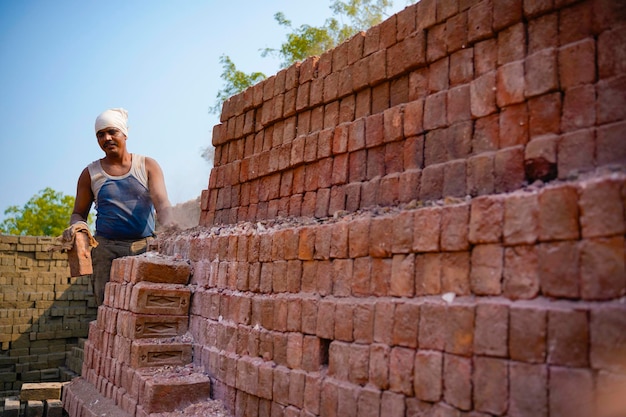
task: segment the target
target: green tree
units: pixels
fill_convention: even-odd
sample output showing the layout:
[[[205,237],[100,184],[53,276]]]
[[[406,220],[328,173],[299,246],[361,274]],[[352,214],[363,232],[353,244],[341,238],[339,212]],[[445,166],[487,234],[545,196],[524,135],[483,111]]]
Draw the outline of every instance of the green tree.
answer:
[[[267,48],[261,51],[261,56],[276,55],[282,60],[281,67],[287,67],[308,57],[322,54],[348,39],[357,33],[381,22],[385,16],[385,11],[393,5],[391,0],[333,0],[330,7],[335,17],[328,18],[323,25],[318,27],[305,24],[295,28],[282,12],[275,13],[274,17],[278,24],[290,30],[279,49]],[[218,91],[215,105],[209,109],[211,113],[218,114],[221,110],[223,104],[227,99],[266,78],[265,74],[258,72],[253,72],[248,74],[237,69],[235,64],[228,55],[223,55],[219,58],[223,68],[221,77],[224,82],[223,88]],[[416,0],[410,0],[406,3],[414,3]],[[349,23],[340,22],[345,18]]]
[[[70,216],[73,210],[74,202],[75,198],[56,191],[48,187],[36,194],[21,208],[17,206],[11,206],[4,211],[6,217],[0,225],[0,233],[14,235],[45,236],[58,236],[62,234],[64,229],[68,227]]]
[[[322,26],[318,27],[305,24],[295,28],[282,12],[275,13],[274,17],[278,24],[290,30],[279,49],[267,48],[261,51],[261,56],[266,57],[270,55],[278,56],[282,61],[280,67],[284,68],[311,56],[320,55],[345,41],[359,32],[367,29],[381,22],[386,15],[386,10],[393,5],[391,0],[333,0],[330,7],[335,17],[328,18]],[[209,109],[210,113],[219,114],[225,101],[232,96],[241,92],[266,78],[265,74],[258,72],[246,73],[239,70],[229,56],[223,54],[220,58],[223,70],[221,77],[224,82],[223,88],[218,91],[215,104]],[[212,146],[203,149],[201,155],[207,162],[212,163],[214,155]],[[407,0],[407,4],[415,3],[416,0]],[[341,23],[344,18],[350,23]]]

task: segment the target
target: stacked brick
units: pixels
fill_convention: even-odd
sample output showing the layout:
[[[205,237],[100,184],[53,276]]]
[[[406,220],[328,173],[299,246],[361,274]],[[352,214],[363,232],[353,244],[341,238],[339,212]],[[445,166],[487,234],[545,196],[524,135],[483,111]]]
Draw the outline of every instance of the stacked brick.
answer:
[[[66,254],[49,250],[55,243],[52,237],[0,236],[0,397],[17,395],[23,383],[59,381],[65,378],[63,369],[67,354],[77,346],[79,338],[87,336],[89,322],[96,317],[96,308],[89,287],[89,277],[70,277]]]
[[[198,344],[193,361],[214,377],[214,392],[239,416],[511,416],[534,417],[623,415],[626,408],[626,274],[625,270],[626,150],[626,4],[610,0],[423,0],[334,49],[292,66],[227,101],[213,135],[216,163],[202,197],[201,223],[208,232],[169,237],[162,247],[164,254],[178,254],[194,263],[193,294],[189,329]]]
[[[173,238],[162,247],[165,252],[178,253],[194,262],[190,330],[199,345],[193,360],[214,377],[215,397],[225,400],[237,416],[387,416],[440,415],[469,416],[609,416],[626,409],[623,394],[626,389],[626,304],[626,278],[624,254],[626,175],[620,173],[522,191],[478,197],[469,202],[365,213],[317,222],[313,225],[258,228],[253,225],[214,229],[212,234]]]
[[[344,210],[349,212],[376,205],[390,206],[416,199],[427,201],[449,196],[475,196],[512,191],[533,180],[563,179],[604,165],[624,166],[626,151],[622,138],[626,130],[625,67],[623,53],[626,13],[621,2],[611,0],[505,1],[479,0],[423,0],[330,51],[285,69],[224,103],[220,124],[214,127],[215,165],[202,198],[201,225],[228,224],[290,216],[325,217]]]
[[[94,392],[110,403],[119,415],[145,417],[171,411],[194,402],[210,398],[210,381],[208,377],[189,366],[192,361],[192,341],[187,331],[191,290],[187,285],[191,271],[189,262],[162,256],[150,251],[145,255],[114,260],[110,282],[106,287],[104,304],[99,308],[97,321],[90,323],[89,338],[85,343],[82,377],[74,380],[64,391],[64,406],[70,416],[82,416],[99,415],[94,407]]]

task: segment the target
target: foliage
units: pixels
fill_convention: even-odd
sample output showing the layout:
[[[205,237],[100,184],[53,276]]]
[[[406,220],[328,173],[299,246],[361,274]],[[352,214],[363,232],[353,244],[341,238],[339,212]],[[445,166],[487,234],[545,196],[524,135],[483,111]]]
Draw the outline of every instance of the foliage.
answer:
[[[69,226],[69,221],[73,208],[75,198],[56,191],[48,187],[36,194],[21,208],[17,206],[11,206],[4,211],[6,217],[0,225],[0,233],[14,235],[45,236],[58,236],[62,234],[64,229]]]
[[[390,0],[348,0],[347,2],[335,0],[330,7],[334,15],[347,18],[349,24],[341,23],[339,19],[333,17],[326,20],[323,26],[317,27],[304,24],[296,28],[292,27],[291,21],[285,18],[284,14],[279,12],[274,16],[279,25],[292,30],[287,35],[287,40],[277,49],[266,48],[262,53],[264,57],[270,54],[276,55],[282,59],[281,67],[285,68],[310,56],[319,55],[347,40],[359,32],[367,29],[379,23],[383,20],[385,10],[393,4]]]
[[[264,74],[260,72],[254,72],[247,74],[237,69],[235,65],[232,61],[229,56],[221,55],[220,60],[223,70],[220,77],[225,81],[224,88],[218,91],[216,105],[210,109],[210,112],[216,114],[220,112],[222,105],[227,99],[236,94],[243,91],[249,87],[266,78]]]
[[[381,22],[385,16],[385,12],[392,4],[392,0],[334,0],[330,7],[335,16],[326,20],[323,26],[317,27],[305,24],[295,28],[282,12],[275,13],[274,17],[278,24],[290,30],[285,41],[279,49],[267,48],[261,51],[261,56],[276,55],[282,59],[281,67],[287,67],[308,57],[318,55],[338,45],[357,33]],[[221,77],[224,82],[223,88],[218,91],[216,104],[209,109],[211,113],[218,114],[221,110],[222,105],[227,99],[266,78],[264,74],[257,72],[247,74],[238,70],[228,55],[223,55],[219,58],[223,68]],[[342,16],[348,20],[347,24],[341,22]]]

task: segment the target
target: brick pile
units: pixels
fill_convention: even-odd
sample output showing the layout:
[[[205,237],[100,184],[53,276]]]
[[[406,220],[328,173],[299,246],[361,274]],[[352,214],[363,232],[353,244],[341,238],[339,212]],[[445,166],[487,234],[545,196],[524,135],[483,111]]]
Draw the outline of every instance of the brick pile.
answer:
[[[79,338],[87,336],[89,322],[95,319],[97,310],[89,286],[89,277],[70,277],[66,254],[49,250],[54,244],[54,237],[0,236],[0,353],[0,397],[16,396],[24,383],[59,381],[66,379],[67,373],[64,369],[67,354],[77,347]]]
[[[626,133],[626,4],[610,0],[502,1],[480,0],[423,0],[334,49],[288,68],[227,101],[213,135],[216,162],[202,196],[201,231],[171,237],[160,247],[164,254],[181,256],[194,262],[190,331],[202,347],[193,357],[214,379],[214,391],[237,416],[392,416],[425,415],[468,416],[603,416],[624,415],[626,384],[626,275],[624,266]]]
[[[602,166],[623,166],[626,159],[623,137],[626,131],[625,67],[623,53],[626,14],[623,3],[611,0],[505,1],[477,0],[423,0],[328,52],[285,69],[227,101],[213,135],[215,158],[208,189],[203,192],[200,225],[227,224],[288,216],[306,216],[322,218],[342,210],[352,211],[376,205],[390,206],[415,199],[434,200],[447,196],[484,195],[518,190],[526,181],[560,179]]]
[[[144,417],[154,413],[168,412],[192,403],[209,398],[211,385],[208,377],[200,372],[194,372],[192,365],[192,339],[187,333],[191,291],[187,285],[191,271],[189,262],[161,256],[152,251],[142,256],[122,258],[114,261],[111,276],[111,281],[106,287],[104,304],[99,308],[97,321],[90,323],[89,338],[85,343],[82,377],[73,380],[66,388],[63,395],[64,407],[71,416],[86,415],[99,415],[93,407],[102,397],[119,415]],[[81,398],[84,392],[91,392],[92,398]]]

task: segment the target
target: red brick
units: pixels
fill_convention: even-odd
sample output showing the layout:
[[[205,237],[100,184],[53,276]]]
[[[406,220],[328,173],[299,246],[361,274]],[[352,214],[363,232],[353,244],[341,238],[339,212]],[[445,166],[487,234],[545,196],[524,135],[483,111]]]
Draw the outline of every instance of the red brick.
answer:
[[[445,351],[449,353],[466,356],[471,356],[473,352],[474,322],[475,314],[475,307],[467,305],[451,305],[447,307],[445,332]]]
[[[473,396],[475,409],[479,411],[496,415],[501,415],[506,412],[508,404],[508,382],[509,376],[508,363],[504,360],[485,357],[476,357],[474,360],[474,373],[472,381],[474,388],[474,392]]]
[[[561,121],[561,112],[562,106],[560,93],[554,93],[545,95],[529,100],[528,104],[529,112],[529,136],[532,138],[542,135],[557,133],[560,131]]]
[[[599,35],[597,43],[597,51],[598,55],[597,62],[600,79],[605,79],[623,74],[626,67],[626,59],[623,50],[620,46],[624,44],[624,40],[626,36],[626,32],[622,26],[605,32]]]
[[[348,237],[349,241],[349,258],[355,258],[369,255],[369,242],[370,218],[360,218],[349,223],[349,233]]]
[[[623,166],[626,160],[626,147],[623,140],[624,134],[626,131],[626,122],[620,122],[601,127],[597,130],[596,147],[596,153],[597,163],[599,166],[608,165],[616,165]]]
[[[494,159],[495,153],[489,152],[468,158],[467,163],[467,193],[473,196],[490,194],[494,192]]]
[[[440,246],[439,245],[441,225],[442,209],[438,208],[423,208],[415,211],[413,222],[413,243],[412,250],[416,252],[434,252],[439,251]]]
[[[135,313],[152,314],[179,315],[187,315],[189,310],[190,290],[186,286],[173,284],[156,284],[138,283],[132,287],[129,310]]]
[[[428,253],[423,255],[417,255],[415,259],[415,274],[416,295],[428,295],[439,294],[441,291],[442,255],[438,253]]]
[[[458,295],[470,295],[470,261],[469,252],[448,252],[442,254],[441,261],[441,288],[442,292],[452,292]]]
[[[561,67],[562,63],[559,59],[559,66],[557,66],[557,52],[553,49],[544,49],[527,57],[525,63],[525,93],[526,97],[531,97],[543,94],[555,90],[559,88],[559,76],[558,72]]]
[[[473,350],[476,354],[506,358],[508,355],[508,348],[507,344],[509,328],[509,309],[507,305],[493,303],[478,304],[476,310],[475,329]]]
[[[483,117],[493,113],[497,110],[496,105],[496,72],[492,71],[484,74],[471,81],[470,86],[470,106],[471,116],[478,118],[479,117]]]
[[[348,182],[349,168],[349,154],[344,154],[338,155],[333,158],[333,163],[331,180],[331,184],[334,185],[346,184]]]
[[[371,290],[373,295],[380,296],[384,296],[389,295],[390,280],[392,269],[392,260],[389,258],[372,258],[372,265]]]
[[[420,200],[426,201],[439,200],[443,195],[443,180],[444,164],[435,164],[433,165],[426,166],[422,172],[422,178],[420,192]]]
[[[548,416],[548,373],[547,368],[543,365],[533,365],[522,363],[512,362],[509,370],[510,374],[510,395],[508,412],[513,415],[528,416]]]
[[[503,294],[512,299],[531,299],[537,296],[539,292],[538,257],[534,246],[517,246],[506,248],[504,253]]]
[[[408,396],[413,396],[413,384],[412,380],[414,356],[415,355],[414,350],[400,347],[395,347],[391,349],[389,361],[389,389],[392,391],[401,393]]]
[[[448,197],[465,197],[467,194],[467,176],[466,161],[462,159],[446,162],[444,165],[443,191],[442,189],[443,196]]]
[[[528,53],[532,54],[541,50],[558,46],[559,37],[558,18],[558,13],[553,13],[538,17],[529,21],[528,26]]]
[[[569,89],[564,92],[561,126],[562,131],[569,132],[594,125],[596,118],[596,90],[594,85],[583,85]]]
[[[476,77],[487,73],[496,70],[497,54],[497,43],[496,39],[488,39],[478,43],[474,47],[474,59],[475,75]]]
[[[623,108],[626,106],[626,77],[624,75],[598,82],[597,87],[597,123],[601,124],[619,121],[626,119],[626,109]]]
[[[568,89],[575,86],[583,84],[592,84],[596,79],[596,72],[595,61],[596,51],[595,42],[592,38],[588,38],[576,43],[563,46],[558,52],[559,72],[560,85],[562,89]]]
[[[421,170],[417,169],[409,169],[411,170],[406,170],[400,174],[399,183],[399,198],[401,203],[406,203],[410,202],[419,198],[420,185],[421,181]]]
[[[183,316],[161,315],[156,316],[152,315],[138,314],[125,311],[120,311],[117,324],[117,333],[126,338],[133,339],[182,336],[188,330],[188,316]]]
[[[386,56],[386,50],[380,50],[370,55],[365,58],[367,62],[368,75],[369,81],[369,85],[373,87],[377,85],[381,82],[387,79]]]
[[[369,251],[370,256],[375,257],[387,257],[391,256],[394,238],[393,233],[394,227],[393,229],[394,218],[390,217],[377,217],[372,218],[369,233],[370,248]]]
[[[302,369],[306,371],[318,371],[322,359],[321,355],[322,355],[320,343],[320,339],[316,337],[312,336],[305,335],[303,339]]]
[[[318,314],[317,321],[317,328],[316,332],[317,336],[328,339],[334,339],[335,313],[335,303],[331,301],[321,300],[319,304]]]
[[[623,305],[614,305],[612,306],[605,306],[591,310],[589,327],[590,329],[590,362],[591,368],[602,370],[617,374],[623,374],[626,367],[624,360],[624,353],[626,346],[623,336],[626,329],[626,316]]]
[[[499,65],[503,65],[507,63],[524,59],[526,52],[526,43],[527,45],[525,26],[523,23],[519,23],[498,33],[497,42],[497,62]],[[494,23],[498,21],[494,13]],[[520,0],[512,0],[516,2]]]
[[[429,28],[428,33],[427,39],[426,52],[427,62],[431,63],[447,55],[447,53],[445,41],[446,37],[446,27],[445,23]]]
[[[507,198],[504,203],[504,227],[503,229],[504,243],[508,245],[521,244],[532,244],[536,242],[539,232],[539,207],[537,194],[520,193],[514,194]]]
[[[413,380],[415,396],[422,401],[436,402],[440,400],[442,396],[443,356],[441,352],[420,350],[415,355],[414,373]]]
[[[539,238],[541,241],[560,240],[573,240],[578,239],[579,235],[578,226],[578,195],[576,189],[570,186],[560,186],[552,188],[545,188],[539,194]]]
[[[440,237],[441,250],[446,251],[459,251],[469,249],[468,237],[468,233],[470,206],[466,204],[461,205],[456,205],[444,206],[441,212],[441,239]]]
[[[494,26],[494,30],[498,31],[522,20],[522,0],[505,0],[493,5]]]
[[[321,381],[322,379],[319,374],[315,375],[307,374],[305,378],[304,404],[304,408],[312,413],[317,414],[319,413],[320,405]]]
[[[445,354],[444,357],[444,371],[443,375],[444,381],[444,400],[449,404],[457,408],[464,410],[470,410],[472,407],[472,384],[471,380],[472,372],[472,364],[471,359],[465,358],[458,356]]]
[[[178,408],[183,408],[190,404],[210,398],[211,388],[211,382],[208,376],[198,373],[192,373],[188,375],[173,375],[167,372],[154,374],[146,372],[141,376],[143,389],[142,390],[141,405],[147,414],[155,413],[168,412]],[[176,378],[176,384],[172,384],[173,378]]]
[[[130,356],[130,366],[136,369],[146,367],[157,367],[169,365],[172,366],[181,366],[191,363],[192,357],[192,347],[190,343],[186,343],[176,339],[164,344],[156,342],[152,339],[140,340],[132,341]]]
[[[367,147],[371,147],[382,144],[384,135],[383,126],[383,114],[375,114],[370,116],[365,119],[366,127],[366,134],[365,138]]]
[[[386,81],[373,87],[371,91],[372,103],[372,113],[377,114],[382,112],[390,107],[390,81]]]
[[[349,347],[348,370],[348,377],[349,381],[355,384],[364,385],[368,382],[369,354],[369,345],[351,344]]]
[[[509,334],[509,354],[511,360],[530,363],[543,363],[546,355],[547,319],[546,311],[531,306],[523,307],[512,306],[509,313],[510,317],[509,322],[510,329]]]
[[[370,350],[370,356],[369,361],[370,365],[369,370],[369,382],[379,389],[387,389],[389,382],[389,361],[390,347],[380,344],[372,344]]]
[[[470,213],[469,230],[468,238],[470,243],[495,243],[501,241],[502,235],[502,226],[504,214],[504,202],[501,198],[488,196],[473,199],[471,205]]]
[[[592,371],[588,369],[576,369],[555,367],[550,367],[549,384],[549,411],[550,415],[564,416],[583,415],[595,415],[592,410],[594,402],[593,397],[594,392]]]
[[[505,148],[511,146],[527,144],[529,133],[528,121],[529,117],[527,103],[519,103],[521,104],[512,105],[505,108],[500,112],[499,125],[499,130],[500,136],[499,143],[501,148]]]
[[[375,302],[374,319],[374,342],[381,343],[388,345],[392,345],[393,325],[395,305],[394,301],[386,301],[381,299]]]
[[[538,246],[539,277],[542,294],[551,297],[578,298],[580,294],[579,284],[580,280],[580,275],[578,262],[579,256],[579,252],[578,245],[574,242],[556,242],[542,244]]]
[[[352,294],[360,296],[369,296],[371,287],[370,283],[371,275],[371,258],[367,257],[361,257],[354,259],[353,267],[352,286]]]
[[[305,227],[300,229],[299,234],[298,259],[303,260],[312,260],[314,255],[315,245],[315,228],[311,227]]]
[[[594,132],[591,130],[580,130],[575,132],[563,135],[558,144],[558,171],[560,179],[566,178],[570,175],[583,171],[588,171],[593,168],[594,160]]]
[[[580,196],[579,204],[580,206],[580,220],[582,235],[585,238],[610,236],[623,234],[626,229],[624,223],[624,209],[621,197],[621,188],[623,185],[623,181],[615,180],[598,180],[582,183],[579,188]]]
[[[393,325],[393,345],[398,345],[407,347],[416,348],[418,344],[418,332],[420,312],[420,305],[409,303],[399,303],[395,309]]]
[[[442,304],[426,303],[421,306],[420,314],[419,335],[418,337],[420,350],[426,349],[443,351],[446,341],[447,307]]]
[[[422,99],[408,102],[404,108],[404,124],[403,128],[405,137],[409,137],[423,133],[423,112],[424,102]]]
[[[548,334],[547,347],[548,353],[547,362],[551,364],[574,367],[588,367],[588,348],[589,332],[587,316],[587,312],[583,311],[567,310],[553,310],[548,312]]]
[[[426,130],[431,130],[443,127],[445,127],[447,123],[447,92],[441,92],[429,96],[426,98],[424,106],[424,119],[423,123]]]
[[[487,245],[478,245],[473,248],[471,256],[470,287],[472,292],[477,295],[498,295],[502,293],[503,262],[504,262],[503,250],[502,246],[489,244]]]
[[[582,241],[580,262],[581,282],[581,295],[583,299],[590,300],[596,300],[609,299],[622,296],[626,293],[626,275],[624,265],[624,240],[623,236],[609,238],[595,238]]]
[[[428,69],[428,81],[427,90],[425,96],[429,94],[447,91],[450,86],[450,58],[446,57],[436,62],[432,63]]]
[[[171,257],[160,256],[156,257],[149,254],[145,254],[134,258],[131,275],[131,282],[136,283],[144,281],[148,282],[172,284],[187,284],[191,271],[191,267],[188,261],[181,260],[177,260]]]
[[[497,151],[494,160],[495,186],[495,192],[506,192],[515,190],[521,188],[525,180],[524,163],[524,152],[522,146],[517,146]]]

